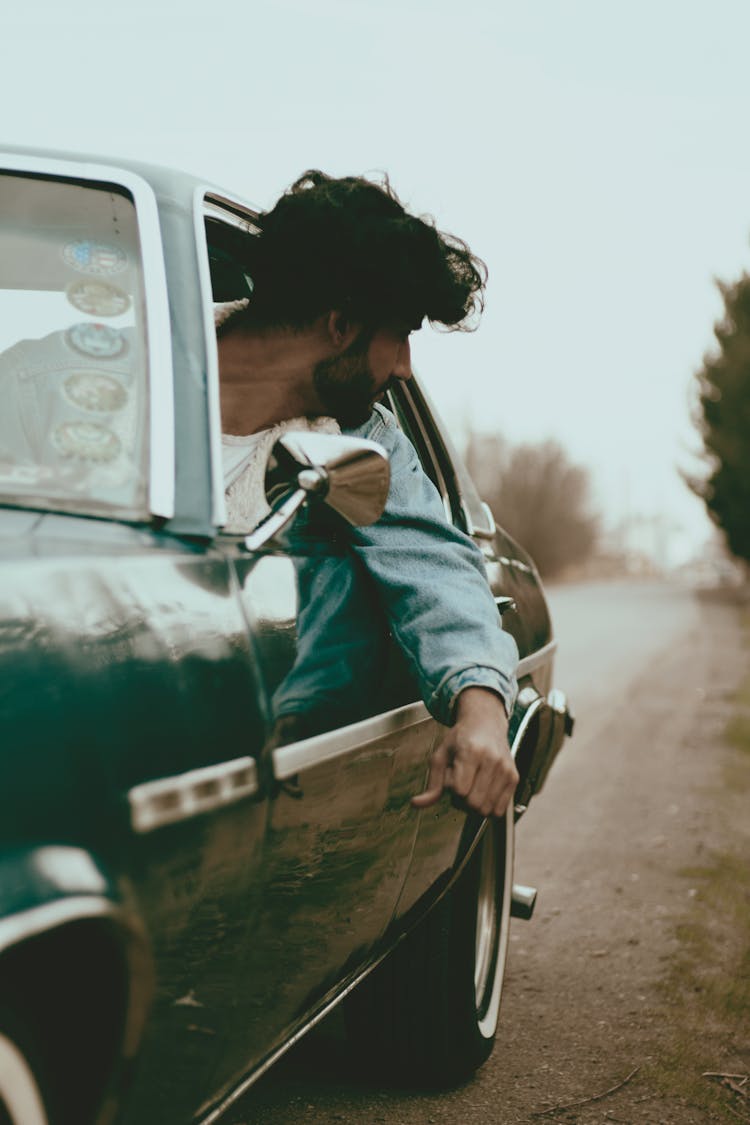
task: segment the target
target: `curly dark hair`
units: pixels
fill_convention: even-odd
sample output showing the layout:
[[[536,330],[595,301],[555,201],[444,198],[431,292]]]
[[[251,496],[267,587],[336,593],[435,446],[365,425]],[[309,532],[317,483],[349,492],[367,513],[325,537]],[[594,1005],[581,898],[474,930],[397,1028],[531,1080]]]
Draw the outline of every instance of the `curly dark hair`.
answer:
[[[254,291],[246,315],[256,324],[304,327],[329,310],[338,309],[372,329],[393,322],[418,327],[423,319],[451,328],[471,330],[483,308],[487,269],[462,240],[436,230],[432,220],[409,215],[384,176],[381,184],[359,177],[335,178],[311,169],[298,178],[270,211],[260,217],[261,232],[255,243],[250,269]]]

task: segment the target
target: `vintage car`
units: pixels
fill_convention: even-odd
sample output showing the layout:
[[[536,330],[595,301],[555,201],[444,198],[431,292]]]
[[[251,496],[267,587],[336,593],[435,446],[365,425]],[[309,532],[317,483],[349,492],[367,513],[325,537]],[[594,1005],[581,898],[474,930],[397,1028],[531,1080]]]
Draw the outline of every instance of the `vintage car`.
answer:
[[[271,458],[274,516],[250,535],[226,533],[214,307],[247,296],[246,248],[257,235],[257,211],[242,200],[183,174],[109,159],[15,150],[0,156],[0,1121],[13,1125],[213,1123],[299,1037],[344,1000],[351,1041],[379,1065],[434,1084],[462,1080],[488,1057],[495,1036],[511,914],[530,917],[534,891],[513,885],[514,824],[540,786],[572,723],[564,696],[551,685],[555,640],[534,563],[493,521],[417,380],[398,387],[389,404],[443,498],[446,514],[481,547],[498,610],[518,643],[520,691],[510,730],[521,778],[513,815],[488,823],[449,799],[419,812],[409,800],[424,787],[430,751],[440,733],[375,605],[366,599],[349,621],[333,611],[337,589],[316,583],[315,598],[331,600],[332,621],[349,636],[342,662],[339,633],[304,657],[303,595],[327,557],[347,571],[346,539],[294,535],[299,518],[324,500],[352,523],[374,520],[382,507],[389,466],[378,446],[329,434],[316,443],[293,433]],[[274,707],[292,677],[302,704],[280,725]]]

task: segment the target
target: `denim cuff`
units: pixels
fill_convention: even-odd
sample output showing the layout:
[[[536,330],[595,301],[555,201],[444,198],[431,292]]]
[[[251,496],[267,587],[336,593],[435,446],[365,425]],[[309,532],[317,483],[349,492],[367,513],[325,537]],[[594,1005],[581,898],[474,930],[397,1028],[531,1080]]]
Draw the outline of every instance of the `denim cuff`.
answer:
[[[502,675],[496,668],[484,666],[473,666],[455,673],[442,683],[431,699],[429,709],[447,726],[453,722],[455,704],[460,693],[468,687],[482,687],[492,691],[499,696],[503,703],[508,719],[511,716],[518,689],[514,678]]]

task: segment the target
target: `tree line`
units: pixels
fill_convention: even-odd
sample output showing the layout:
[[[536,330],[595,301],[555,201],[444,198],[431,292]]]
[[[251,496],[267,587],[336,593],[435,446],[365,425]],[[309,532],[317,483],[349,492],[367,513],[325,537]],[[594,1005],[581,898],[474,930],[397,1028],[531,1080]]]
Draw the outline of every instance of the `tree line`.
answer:
[[[596,548],[599,522],[591,507],[589,474],[586,469],[573,463],[562,446],[555,440],[511,446],[500,437],[471,433],[466,452],[467,466],[478,486],[483,499],[488,503],[498,523],[530,553],[544,579],[559,576],[567,569],[585,562]]]
[[[728,548],[738,559],[750,564],[750,275],[745,273],[732,284],[717,282],[724,304],[723,316],[713,325],[716,347],[704,356],[702,366],[697,372],[698,404],[695,421],[702,439],[706,476],[688,478],[689,485],[704,501],[711,518],[723,532]]]

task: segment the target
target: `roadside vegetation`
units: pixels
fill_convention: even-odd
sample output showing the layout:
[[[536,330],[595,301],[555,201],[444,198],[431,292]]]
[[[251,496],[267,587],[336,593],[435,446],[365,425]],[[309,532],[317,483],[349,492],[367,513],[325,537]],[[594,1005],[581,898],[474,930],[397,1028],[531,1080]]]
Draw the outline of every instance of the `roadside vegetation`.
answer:
[[[724,534],[729,550],[750,568],[750,444],[746,438],[750,429],[750,275],[744,274],[733,284],[717,283],[724,302],[724,315],[714,326],[716,347],[704,357],[702,366],[696,374],[698,397],[695,419],[704,447],[705,475],[689,478],[688,484],[704,501],[711,517]]]
[[[705,864],[681,871],[694,897],[690,915],[677,923],[678,953],[671,962],[662,986],[665,1022],[669,1027],[659,1058],[652,1063],[652,1087],[706,1113],[711,1123],[750,1121],[750,829],[746,812],[750,801],[750,673],[733,698],[733,712],[725,732],[724,786],[727,811],[728,843],[724,851],[712,854]],[[750,612],[745,615],[746,648],[750,655]]]
[[[470,434],[466,452],[467,466],[500,525],[529,552],[544,579],[549,579],[589,560],[597,547],[599,519],[592,509],[589,471],[571,461],[563,447],[554,440],[510,446],[501,436]]]

